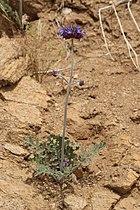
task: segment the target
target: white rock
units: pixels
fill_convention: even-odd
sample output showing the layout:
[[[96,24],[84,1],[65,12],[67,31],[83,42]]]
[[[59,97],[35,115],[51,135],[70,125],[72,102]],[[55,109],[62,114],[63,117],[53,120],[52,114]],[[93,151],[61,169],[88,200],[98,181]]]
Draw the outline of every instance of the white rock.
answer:
[[[95,210],[109,210],[113,203],[117,201],[120,197],[120,196],[114,193],[107,189],[100,189],[100,190],[95,192],[91,199],[92,204],[92,208]]]
[[[87,206],[87,202],[85,198],[75,195],[68,195],[64,200],[64,202],[68,205],[70,205],[68,206],[72,209],[70,210],[82,210]]]
[[[70,14],[72,11],[72,9],[70,8],[64,7],[62,11],[63,14],[66,15]]]
[[[19,146],[8,143],[6,143],[4,147],[5,149],[9,151],[13,154],[18,155],[23,155],[27,154],[27,151],[21,147]]]

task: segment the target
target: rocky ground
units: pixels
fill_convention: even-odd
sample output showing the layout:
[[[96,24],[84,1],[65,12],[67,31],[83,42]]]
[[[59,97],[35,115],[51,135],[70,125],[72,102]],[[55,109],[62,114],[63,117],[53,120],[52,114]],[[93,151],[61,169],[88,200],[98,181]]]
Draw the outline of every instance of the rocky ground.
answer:
[[[99,22],[98,9],[108,5],[108,1],[93,1],[87,0],[65,1],[64,7],[61,0],[54,1],[36,0],[32,1],[24,0],[24,11],[29,17],[29,27],[22,35],[15,25],[14,25],[0,16],[0,45],[1,49],[0,54],[0,168],[0,210],[56,210],[60,209],[73,210],[140,210],[140,82],[140,74],[138,69],[136,69],[130,58],[127,47],[123,39],[115,14],[110,10],[104,11],[102,18],[108,42],[114,61],[106,53]],[[68,79],[71,60],[70,49],[70,42],[66,42],[57,35],[59,28],[59,24],[70,24],[75,23],[86,29],[87,33],[87,37],[80,41],[75,40],[75,65],[73,79],[74,83],[71,92],[68,109],[67,130],[67,134],[72,141],[77,141],[85,146],[102,141],[106,141],[106,147],[98,156],[93,158],[93,160],[87,169],[79,169],[72,177],[72,181],[64,185],[64,207],[61,206],[60,191],[59,186],[54,182],[46,177],[40,178],[33,178],[34,165],[26,159],[27,151],[23,142],[23,137],[31,135],[35,138],[45,139],[51,133],[58,134],[62,133],[63,119],[63,108],[67,85],[62,79],[53,76],[49,74],[50,70],[60,70]],[[140,35],[129,14],[125,3],[116,8],[123,26],[126,37],[132,45],[138,55],[138,59],[140,64]],[[133,2],[131,8],[138,24],[140,27],[140,0]],[[13,8],[17,9],[16,1],[13,0],[11,4]],[[79,86],[79,80],[85,81],[83,85]]]

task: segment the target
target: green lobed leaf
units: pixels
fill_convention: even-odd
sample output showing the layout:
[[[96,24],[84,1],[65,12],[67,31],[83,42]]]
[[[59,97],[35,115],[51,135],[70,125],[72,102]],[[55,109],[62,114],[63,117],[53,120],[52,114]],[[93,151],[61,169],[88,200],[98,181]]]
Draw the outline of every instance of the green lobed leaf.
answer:
[[[24,138],[24,142],[29,145],[28,146],[29,150],[32,152],[33,158],[32,158],[37,164],[35,176],[37,176],[43,173],[51,176],[60,181],[68,179],[69,175],[75,171],[80,165],[85,165],[89,164],[93,155],[97,155],[104,147],[105,146],[105,142],[101,142],[100,144],[93,145],[93,144],[86,148],[77,144],[72,144],[68,138],[65,139],[64,152],[65,150],[64,158],[66,162],[66,166],[64,168],[64,172],[59,171],[61,152],[61,147],[62,139],[61,135],[57,135],[51,134],[48,138],[48,140],[42,143],[39,142],[39,138],[34,141],[33,141],[32,137],[26,138]],[[80,154],[75,152],[79,149],[80,153]]]

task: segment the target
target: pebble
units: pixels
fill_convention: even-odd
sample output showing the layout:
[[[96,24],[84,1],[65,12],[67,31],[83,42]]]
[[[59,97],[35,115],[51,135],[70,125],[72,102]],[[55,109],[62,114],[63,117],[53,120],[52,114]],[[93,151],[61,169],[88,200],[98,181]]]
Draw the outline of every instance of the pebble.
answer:
[[[70,8],[64,7],[62,11],[63,14],[66,15],[70,14],[72,11],[72,9]]]
[[[72,210],[85,210],[83,209],[87,206],[87,202],[86,199],[80,196],[74,195],[68,195],[64,200],[65,203],[68,204],[71,209]]]
[[[27,154],[27,151],[21,147],[19,146],[8,143],[6,143],[4,147],[4,148],[12,153],[12,154],[17,155],[23,155]]]

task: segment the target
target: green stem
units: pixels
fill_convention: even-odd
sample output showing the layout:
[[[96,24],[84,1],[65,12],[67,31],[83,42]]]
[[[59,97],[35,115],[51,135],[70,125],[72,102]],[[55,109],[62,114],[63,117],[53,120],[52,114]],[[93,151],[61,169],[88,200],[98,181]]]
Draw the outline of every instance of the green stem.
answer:
[[[23,9],[23,0],[19,0],[19,15],[21,27],[23,29],[22,21]]]
[[[71,85],[72,81],[72,77],[74,65],[74,42],[72,38],[72,61],[70,71],[70,76],[68,84],[66,96],[65,101],[64,110],[64,114],[63,129],[62,140],[61,155],[60,170],[62,172],[63,172],[64,158],[64,147],[65,141],[66,127],[67,113],[68,101]]]

